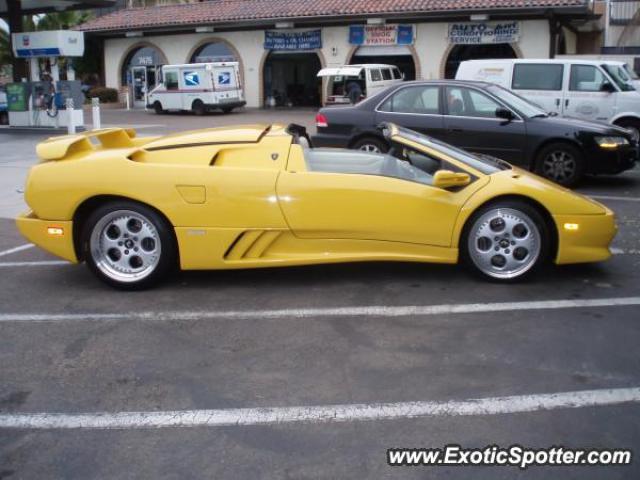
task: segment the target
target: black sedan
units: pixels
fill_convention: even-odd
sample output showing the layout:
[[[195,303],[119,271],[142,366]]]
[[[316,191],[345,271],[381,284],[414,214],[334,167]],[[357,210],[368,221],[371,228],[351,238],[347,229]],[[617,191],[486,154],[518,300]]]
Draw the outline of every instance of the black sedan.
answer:
[[[376,127],[383,122],[391,122],[429,135],[451,144],[476,153],[493,156],[524,167],[565,186],[575,185],[584,174],[616,174],[633,167],[638,157],[639,148],[628,131],[619,127],[574,119],[551,116],[534,104],[506,89],[490,83],[463,81],[417,81],[400,83],[352,107],[329,107],[321,109],[316,117],[317,133],[313,138],[314,146],[343,147],[373,151],[387,151],[389,146]]]

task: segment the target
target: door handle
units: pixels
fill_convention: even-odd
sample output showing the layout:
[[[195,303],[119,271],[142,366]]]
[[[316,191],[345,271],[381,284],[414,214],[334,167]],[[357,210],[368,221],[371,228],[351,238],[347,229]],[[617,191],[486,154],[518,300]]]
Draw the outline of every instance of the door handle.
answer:
[[[565,99],[565,107],[568,107],[569,105],[569,99]]]
[[[461,128],[451,127],[453,128],[448,128],[447,131],[449,133],[462,133],[465,131]]]
[[[555,102],[556,106],[558,106],[559,107],[561,103],[561,99],[559,98],[557,98]]]

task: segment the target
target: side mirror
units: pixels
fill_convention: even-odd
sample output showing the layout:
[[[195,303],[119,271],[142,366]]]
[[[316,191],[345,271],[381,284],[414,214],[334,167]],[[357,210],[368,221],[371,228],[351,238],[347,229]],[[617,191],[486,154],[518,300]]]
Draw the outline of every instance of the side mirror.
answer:
[[[469,174],[460,172],[455,172],[448,170],[440,170],[435,173],[434,177],[433,182],[434,187],[439,188],[445,189],[453,187],[460,187],[465,186],[469,184],[471,180]]]
[[[616,91],[615,87],[608,81],[606,81],[601,84],[600,91],[605,92],[612,93]]]
[[[496,107],[495,115],[497,118],[501,118],[506,120],[509,121],[513,120],[515,117],[512,111],[502,107],[498,107],[497,109]]]

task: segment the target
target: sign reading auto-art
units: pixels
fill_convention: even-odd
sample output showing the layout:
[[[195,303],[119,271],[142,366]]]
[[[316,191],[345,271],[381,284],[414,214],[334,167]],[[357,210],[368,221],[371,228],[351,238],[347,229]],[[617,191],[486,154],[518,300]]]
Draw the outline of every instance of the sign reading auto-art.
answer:
[[[449,24],[448,38],[450,43],[455,44],[488,44],[509,43],[518,42],[520,34],[520,23],[515,20],[510,22],[488,22],[466,23],[453,23]]]
[[[349,27],[349,43],[353,45],[373,46],[398,45],[411,45],[414,41],[414,30],[413,25],[353,25]]]
[[[265,31],[265,35],[264,48],[268,50],[309,50],[322,48],[321,30],[310,30],[312,31],[293,32]]]

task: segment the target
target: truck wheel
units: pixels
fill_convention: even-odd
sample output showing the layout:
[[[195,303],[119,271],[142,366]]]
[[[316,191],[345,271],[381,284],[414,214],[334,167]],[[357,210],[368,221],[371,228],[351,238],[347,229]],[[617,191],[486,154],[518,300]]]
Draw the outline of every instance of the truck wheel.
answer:
[[[81,236],[81,245],[83,256],[89,268],[99,279],[116,288],[128,290],[137,290],[149,287],[161,279],[177,265],[177,248],[172,228],[163,217],[147,206],[129,201],[115,201],[100,206],[90,214],[82,229]]]
[[[225,107],[227,108],[222,108],[222,112],[225,114],[228,114],[232,112],[233,108],[234,107]]]
[[[192,105],[192,109],[196,115],[200,116],[205,114],[206,113],[206,109],[204,103],[200,100],[195,100]]]
[[[559,142],[548,145],[541,149],[536,158],[535,169],[536,173],[550,180],[566,187],[571,187],[576,185],[582,178],[584,174],[585,164],[584,157],[581,151],[572,145],[563,142]]]
[[[154,102],[153,107],[156,114],[161,114],[165,113],[165,111],[162,107],[161,103],[159,101],[155,101],[157,102]]]
[[[635,142],[640,142],[640,120],[629,118],[627,119],[622,119],[615,124],[618,126],[624,128],[630,131],[633,138]]]
[[[364,151],[374,153],[385,153],[389,150],[389,146],[383,140],[373,137],[365,137],[358,140],[352,145],[352,149]]]

